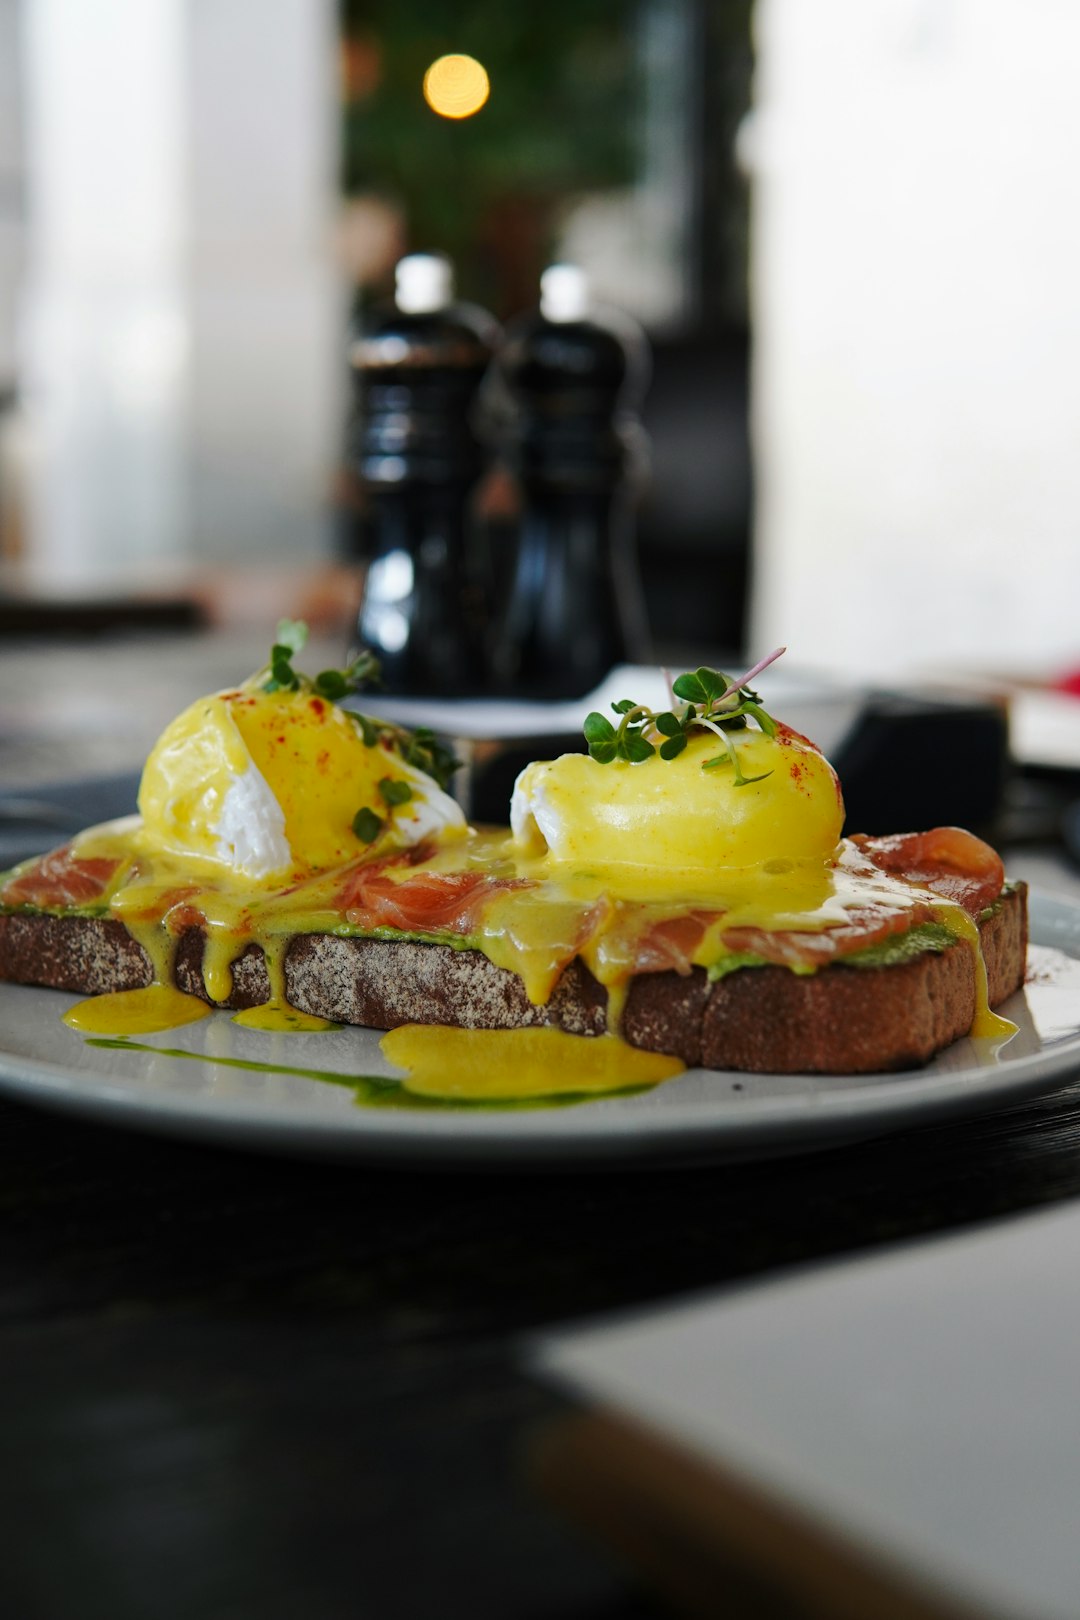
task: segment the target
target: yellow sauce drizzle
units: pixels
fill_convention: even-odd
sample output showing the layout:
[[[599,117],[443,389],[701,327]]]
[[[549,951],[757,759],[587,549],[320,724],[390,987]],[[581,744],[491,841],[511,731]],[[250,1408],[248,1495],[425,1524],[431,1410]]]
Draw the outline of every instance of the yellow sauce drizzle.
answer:
[[[934,908],[934,917],[956,937],[965,941],[971,947],[975,970],[975,1014],[969,1034],[974,1038],[1000,1039],[1018,1034],[1018,1025],[994,1012],[989,1007],[987,973],[977,924],[960,905],[944,902]]]
[[[389,1061],[407,1071],[402,1086],[416,1095],[447,1100],[480,1102],[617,1092],[658,1083],[684,1071],[680,1059],[631,1047],[615,1036],[580,1037],[549,1027],[491,1031],[444,1026],[404,1025],[386,1034],[379,1046]]]
[[[200,999],[165,985],[155,984],[148,987],[104,994],[81,1001],[63,1015],[63,1020],[69,1027],[85,1033],[123,1035],[158,1032],[198,1021],[210,1014],[210,1006]]]
[[[622,1020],[630,989],[630,979],[625,977],[607,984],[606,1026],[608,1034],[612,1036],[619,1036],[622,1026]]]
[[[216,926],[211,908],[208,904],[205,908],[206,920],[205,943],[202,961],[202,977],[208,995],[216,1002],[224,1002],[232,992],[233,986],[232,963],[241,954],[246,942],[224,932],[220,926]]]
[[[284,964],[287,936],[254,925],[246,900],[207,888],[199,893],[198,906],[205,923],[201,979],[212,1002],[224,1003],[233,991],[233,965],[250,942],[261,946],[271,993],[269,1002],[236,1013],[232,1021],[244,1027],[272,1033],[310,1033],[340,1028],[337,1023],[296,1010],[287,1003]],[[78,1023],[68,1014],[70,1026],[98,1033],[141,1033],[177,1027],[201,1015],[186,1010],[189,1001],[209,1012],[204,1003],[171,988],[178,939],[164,924],[161,899],[175,876],[166,861],[161,882],[128,885],[113,899],[112,908],[150,958],[154,982],[147,991],[122,995],[144,994],[157,1010],[147,1014],[154,1022],[116,1024],[119,1011],[103,1006],[100,1016],[113,1022],[90,1022],[99,1015],[87,1010]],[[80,1004],[88,1010],[98,1001],[115,1001],[117,997],[104,997]],[[175,1006],[176,1018],[170,1017],[169,1006]]]
[[[537,1007],[547,1003],[567,961],[577,954],[576,937],[583,909],[578,901],[556,896],[546,891],[536,898],[515,890],[489,900],[479,920],[477,938],[484,953],[495,965],[512,971],[522,979],[528,999]]]
[[[341,1025],[318,1016],[301,1012],[282,1002],[269,1002],[242,1010],[233,1015],[232,1022],[245,1028],[274,1033],[317,1032],[339,1029]]]

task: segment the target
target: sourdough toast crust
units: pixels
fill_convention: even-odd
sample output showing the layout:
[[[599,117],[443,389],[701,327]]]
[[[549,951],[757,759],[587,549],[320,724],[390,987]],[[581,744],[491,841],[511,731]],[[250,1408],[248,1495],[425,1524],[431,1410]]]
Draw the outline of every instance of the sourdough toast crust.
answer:
[[[975,1007],[976,962],[971,948],[959,939],[941,952],[929,952],[899,965],[859,968],[837,964],[804,976],[774,965],[739,969],[711,984],[704,970],[640,974],[631,979],[620,1028],[630,1045],[676,1054],[690,1066],[774,1073],[859,1073],[915,1067],[970,1029]],[[549,1024],[579,1035],[601,1034],[607,1026],[607,992],[578,960],[570,963],[544,1006],[530,1003],[520,978],[476,951],[420,942],[301,933],[290,942],[284,962],[288,1000],[295,1008],[340,1022],[386,1030],[410,1022],[497,1029]],[[91,995],[146,986],[153,977],[147,954],[116,919],[0,914],[0,978]],[[998,1005],[1023,984],[1027,938],[1026,886],[1018,884],[979,925],[991,1006]],[[233,993],[219,1005],[236,1010],[269,1000],[269,982],[261,948],[251,943],[233,963]],[[191,928],[180,938],[173,971],[179,988],[209,1001],[202,979],[203,935]]]

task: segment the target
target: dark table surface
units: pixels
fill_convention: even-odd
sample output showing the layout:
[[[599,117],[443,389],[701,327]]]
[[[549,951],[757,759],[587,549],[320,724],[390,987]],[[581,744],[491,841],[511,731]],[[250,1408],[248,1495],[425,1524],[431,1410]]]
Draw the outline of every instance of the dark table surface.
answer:
[[[662,1611],[531,1494],[522,1469],[530,1438],[561,1402],[522,1371],[521,1346],[529,1331],[927,1232],[945,1230],[1080,1194],[1080,1082],[1053,1095],[979,1119],[838,1150],[753,1165],[657,1172],[515,1176],[394,1172],[262,1158],[129,1134],[0,1103],[0,1332],[2,1471],[0,1610],[4,1615],[223,1620],[451,1615],[628,1620]]]

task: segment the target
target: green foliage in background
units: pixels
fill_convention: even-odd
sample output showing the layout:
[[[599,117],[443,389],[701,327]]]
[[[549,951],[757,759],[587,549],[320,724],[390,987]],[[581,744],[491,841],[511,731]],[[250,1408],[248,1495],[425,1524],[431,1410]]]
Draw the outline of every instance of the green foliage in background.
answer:
[[[577,195],[628,184],[637,172],[640,89],[636,33],[638,5],[627,0],[461,0],[341,0],[345,92],[342,185],[347,195],[374,191],[403,204],[412,248],[439,248],[460,259],[473,258],[516,211],[529,214],[540,236],[553,224],[555,210]],[[491,79],[491,99],[478,114],[458,122],[435,115],[422,98],[424,71],[436,57],[453,52],[470,54],[482,62]]]

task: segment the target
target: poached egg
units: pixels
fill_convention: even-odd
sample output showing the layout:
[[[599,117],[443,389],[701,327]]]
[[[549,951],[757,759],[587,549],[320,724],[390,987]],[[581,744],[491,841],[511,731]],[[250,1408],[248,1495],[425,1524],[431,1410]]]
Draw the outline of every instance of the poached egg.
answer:
[[[696,734],[677,758],[601,763],[582,753],[528,765],[516,781],[511,804],[511,828],[521,855],[541,860],[553,872],[573,870],[600,878],[613,894],[627,896],[658,888],[699,891],[738,873],[789,863],[819,863],[831,857],[839,841],[844,812],[838,777],[820,752],[802,736],[781,725],[773,737],[749,728],[734,734],[744,775],[761,778],[738,785],[721,741],[709,733]],[[706,770],[705,763],[720,756],[722,762]]]
[[[253,683],[242,687],[199,699],[169,724],[147,759],[140,786],[141,842],[148,851],[175,855],[202,864],[217,878],[257,887],[277,886],[355,861],[371,849],[353,828],[358,812],[366,809],[381,818],[390,847],[408,847],[429,838],[464,837],[467,827],[460,807],[429,777],[379,740],[369,747],[354,716],[334,703],[305,689],[268,692]]]

